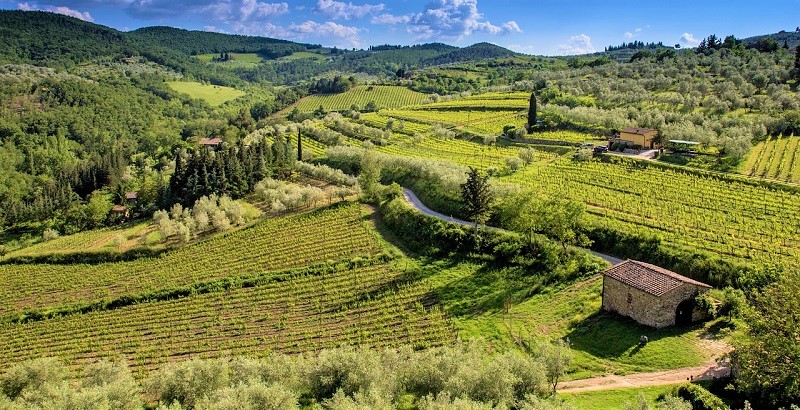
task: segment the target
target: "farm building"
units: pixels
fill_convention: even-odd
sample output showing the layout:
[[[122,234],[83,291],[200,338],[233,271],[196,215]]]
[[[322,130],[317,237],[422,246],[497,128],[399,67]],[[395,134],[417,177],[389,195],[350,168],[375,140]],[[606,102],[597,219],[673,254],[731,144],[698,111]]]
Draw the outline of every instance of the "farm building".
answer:
[[[662,268],[642,262],[627,260],[604,271],[602,305],[604,310],[612,311],[631,318],[642,324],[658,328],[687,324],[705,318],[705,314],[695,308],[694,300],[697,295],[710,289],[709,285],[699,282]]]
[[[619,132],[619,138],[620,142],[627,142],[631,145],[650,149],[659,148],[659,144],[654,142],[659,132],[656,130],[645,128],[627,128]]]
[[[223,141],[219,138],[201,138],[199,141],[200,145],[212,150],[216,150],[217,149],[221,146],[222,142]]]
[[[138,194],[135,192],[130,191],[132,192],[126,192],[125,195],[125,200],[128,205],[133,206],[137,204],[138,200]]]

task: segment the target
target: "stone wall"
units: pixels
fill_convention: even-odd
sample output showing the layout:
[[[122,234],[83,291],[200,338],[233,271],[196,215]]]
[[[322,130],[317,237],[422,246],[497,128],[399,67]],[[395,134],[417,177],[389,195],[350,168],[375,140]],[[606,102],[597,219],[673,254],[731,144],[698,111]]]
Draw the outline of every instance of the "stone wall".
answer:
[[[658,328],[670,326],[675,324],[675,316],[677,307],[680,302],[692,298],[703,289],[691,284],[683,284],[678,288],[664,295],[657,297],[616,280],[606,276],[603,281],[603,310],[612,311],[631,318],[642,324]],[[694,311],[693,320],[703,320],[701,312]]]

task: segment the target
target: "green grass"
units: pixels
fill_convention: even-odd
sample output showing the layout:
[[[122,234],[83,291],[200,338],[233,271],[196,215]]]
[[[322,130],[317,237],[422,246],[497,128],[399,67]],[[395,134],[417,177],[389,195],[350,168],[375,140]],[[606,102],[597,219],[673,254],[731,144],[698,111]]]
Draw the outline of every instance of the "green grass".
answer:
[[[568,378],[577,379],[610,373],[623,374],[671,369],[700,365],[708,358],[699,345],[698,334],[705,330],[703,325],[686,328],[655,329],[640,325],[629,319],[601,312],[601,278],[597,276],[559,288],[542,288],[538,283],[536,274],[518,269],[498,269],[471,262],[438,261],[429,263],[436,273],[427,278],[445,313],[449,316],[462,339],[482,338],[493,345],[512,349],[521,341],[550,340],[568,338],[574,350],[575,359]],[[640,335],[647,335],[651,341],[645,347],[638,347]],[[511,304],[508,313],[503,312],[506,298],[510,298]]]
[[[265,60],[262,56],[256,53],[230,53],[232,60],[221,62],[214,62],[222,67],[230,69],[239,68],[253,68]],[[220,54],[201,54],[194,56],[198,59],[203,62],[211,63],[214,58],[218,58]]]
[[[649,404],[655,405],[658,397],[663,394],[668,393],[675,385],[666,385],[664,386],[658,386],[596,391],[577,393],[559,393],[560,398],[580,410],[585,409],[599,410],[608,409],[612,409],[616,410],[625,408],[626,404],[631,404],[635,406],[638,402],[638,395],[643,395]]]
[[[46,242],[42,242],[6,254],[2,259],[24,256],[37,256],[57,254],[115,251],[122,251],[142,247],[149,247],[145,238],[155,230],[151,223],[147,222],[119,228],[108,228],[86,231],[72,235],[62,236]],[[162,248],[163,244],[158,244],[152,248]]]
[[[181,93],[188,94],[191,98],[202,99],[214,106],[219,106],[229,101],[245,95],[243,91],[228,87],[216,85],[205,85],[197,82],[171,81],[166,83],[175,91]]]
[[[320,60],[324,60],[325,57],[317,53],[309,52],[296,52],[288,56],[282,57],[278,60],[298,60],[307,59]]]
[[[379,108],[397,108],[421,103],[428,95],[414,91],[405,87],[395,86],[375,86],[361,85],[343,93],[333,94],[321,94],[305,97],[298,102],[297,106],[300,111],[311,112],[322,106],[326,111],[340,111],[349,110],[353,103],[362,109],[369,101],[374,101]]]

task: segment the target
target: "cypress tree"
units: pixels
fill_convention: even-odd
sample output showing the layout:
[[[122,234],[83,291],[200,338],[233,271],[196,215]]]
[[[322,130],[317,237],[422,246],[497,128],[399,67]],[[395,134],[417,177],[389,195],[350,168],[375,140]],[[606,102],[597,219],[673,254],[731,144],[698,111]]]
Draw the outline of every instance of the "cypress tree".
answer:
[[[485,222],[488,216],[493,198],[488,181],[488,175],[482,176],[479,174],[477,169],[470,167],[467,180],[461,187],[461,193],[463,202],[463,206],[462,210],[466,217],[477,225]]]
[[[797,48],[796,46],[796,51],[794,63],[794,68],[793,72],[795,80],[800,84],[800,44],[798,44]]]
[[[536,123],[537,111],[537,105],[535,93],[531,93],[529,108],[528,115],[528,129],[530,130],[534,127]]]
[[[301,131],[298,126],[298,133],[297,152],[297,159],[298,161],[302,161],[302,152],[303,154],[302,147],[302,138]]]

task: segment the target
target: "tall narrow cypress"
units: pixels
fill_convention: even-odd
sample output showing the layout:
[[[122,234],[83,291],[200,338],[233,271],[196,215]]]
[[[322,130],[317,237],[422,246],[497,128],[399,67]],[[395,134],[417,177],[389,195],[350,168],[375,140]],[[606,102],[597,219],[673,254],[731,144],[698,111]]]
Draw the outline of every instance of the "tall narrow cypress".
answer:
[[[537,108],[536,97],[534,93],[531,93],[529,109],[528,114],[528,129],[530,130],[536,124]]]
[[[298,161],[302,161],[302,140],[301,131],[298,126],[298,133],[297,152],[297,159]]]

